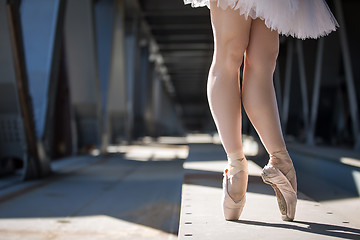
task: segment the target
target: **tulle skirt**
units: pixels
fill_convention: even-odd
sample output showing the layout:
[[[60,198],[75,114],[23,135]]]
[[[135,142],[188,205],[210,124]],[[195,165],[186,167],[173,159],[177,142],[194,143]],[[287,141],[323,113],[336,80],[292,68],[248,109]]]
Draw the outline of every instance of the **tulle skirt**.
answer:
[[[259,18],[264,20],[267,27],[280,33],[287,36],[292,36],[300,39],[313,38],[317,38],[326,35],[335,30],[339,26],[336,20],[325,1],[326,0],[184,0],[184,4],[190,4],[194,7],[199,7],[206,6],[210,9],[210,1],[217,2],[217,6],[223,9],[231,8],[239,11],[239,14],[244,15],[247,19],[249,16],[253,19]]]

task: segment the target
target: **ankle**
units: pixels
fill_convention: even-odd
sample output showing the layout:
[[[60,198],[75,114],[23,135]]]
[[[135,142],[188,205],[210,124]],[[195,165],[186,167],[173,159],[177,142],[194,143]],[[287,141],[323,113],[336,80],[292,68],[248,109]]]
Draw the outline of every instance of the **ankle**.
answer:
[[[286,147],[282,147],[280,148],[270,152],[269,155],[272,156],[284,155],[288,155],[288,151]]]
[[[247,163],[244,154],[242,150],[238,150],[238,151],[231,153],[230,152],[227,156],[228,160],[228,166],[230,176],[235,174],[241,170],[245,170],[243,169],[247,168]]]
[[[292,163],[291,157],[286,149],[283,150],[274,152],[269,154],[270,159],[269,162],[273,164],[288,163]]]
[[[227,158],[229,162],[240,161],[245,158],[245,156],[242,150],[237,150],[239,151],[232,152],[227,154]]]
[[[281,151],[275,152],[271,154],[270,155],[269,164],[277,168],[286,175],[292,168],[293,170],[293,163],[290,156],[287,151],[288,150],[283,150]]]

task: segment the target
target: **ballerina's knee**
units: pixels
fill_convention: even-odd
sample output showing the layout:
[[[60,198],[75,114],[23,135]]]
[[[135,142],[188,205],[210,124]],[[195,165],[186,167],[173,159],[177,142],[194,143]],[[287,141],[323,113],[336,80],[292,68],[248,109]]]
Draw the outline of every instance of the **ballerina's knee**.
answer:
[[[242,64],[243,62],[244,53],[247,46],[247,43],[242,43],[236,38],[234,39],[229,40],[225,41],[222,41],[222,43],[217,43],[215,47],[215,50],[213,66],[216,69],[223,69],[227,71],[232,71],[237,72]]]
[[[278,53],[278,49],[274,49],[271,51],[262,51],[264,52],[259,51],[253,52],[255,51],[249,51],[245,53],[245,58],[244,63],[247,70],[247,71],[262,72],[262,73],[266,72],[273,73],[275,69]]]

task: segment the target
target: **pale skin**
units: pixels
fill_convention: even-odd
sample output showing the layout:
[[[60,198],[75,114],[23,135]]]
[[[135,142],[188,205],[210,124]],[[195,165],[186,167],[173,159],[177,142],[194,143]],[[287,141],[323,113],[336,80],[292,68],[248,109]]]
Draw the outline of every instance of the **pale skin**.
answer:
[[[210,108],[227,155],[242,151],[241,120],[241,101],[250,120],[257,131],[267,152],[271,154],[286,149],[282,133],[273,82],[273,76],[279,49],[279,39],[278,32],[270,30],[261,19],[254,19],[240,15],[238,10],[228,9],[224,10],[216,6],[216,2],[210,2],[211,19],[214,37],[214,50],[213,61],[209,73],[207,92]],[[247,189],[242,186],[229,185],[229,190],[234,199],[241,199]],[[244,62],[243,86],[240,91],[239,78],[239,69]]]

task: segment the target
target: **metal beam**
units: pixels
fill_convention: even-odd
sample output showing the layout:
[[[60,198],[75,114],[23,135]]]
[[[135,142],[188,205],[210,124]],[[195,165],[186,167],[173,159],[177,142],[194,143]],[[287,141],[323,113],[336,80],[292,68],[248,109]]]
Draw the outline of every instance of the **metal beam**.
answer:
[[[324,38],[320,38],[317,43],[316,63],[315,66],[314,82],[313,91],[312,97],[311,112],[309,123],[309,128],[307,132],[307,137],[306,142],[310,145],[314,145],[315,143],[314,137],[318,110],[319,101],[320,97],[321,75],[322,75],[323,55],[324,49]]]
[[[102,116],[101,111],[101,91],[96,52],[95,30],[93,0],[78,0],[76,1],[68,1],[66,7],[65,28],[64,32],[65,38],[65,48],[67,68],[71,97],[71,103],[74,113],[73,117],[75,122],[78,146],[75,149],[79,148],[85,150],[100,145],[101,139]]]
[[[285,76],[284,97],[283,101],[282,120],[282,129],[285,136],[288,120],[289,111],[290,99],[291,83],[292,71],[293,51],[293,41],[292,39],[288,39],[287,44],[286,66]]]
[[[101,89],[101,113],[103,117],[102,125],[101,130],[101,152],[105,153],[110,139],[108,127],[109,122],[108,115],[108,96],[110,80],[110,65],[112,51],[112,47],[114,27],[113,28],[115,11],[114,4],[114,0],[100,0],[95,2],[94,7],[96,30],[96,53],[99,72],[100,83]]]
[[[8,24],[7,29],[6,37],[10,46],[7,46],[11,51],[9,58],[12,62],[9,70],[12,72],[17,89],[16,93],[19,103],[21,114],[22,115],[17,117],[22,120],[18,121],[19,133],[21,135],[21,130],[25,132],[26,141],[20,154],[23,155],[24,165],[24,170],[22,176],[23,180],[31,179],[40,177],[49,173],[49,167],[48,162],[42,162],[39,157],[35,130],[35,123],[33,117],[33,113],[27,78],[24,56],[23,42],[20,23],[19,1],[13,1],[10,3],[6,4],[7,1],[2,0],[0,3],[1,4],[0,9],[1,16],[6,17],[3,21]]]
[[[133,14],[131,20],[128,20],[128,28],[126,32],[125,40],[125,44],[126,48],[125,47],[126,67],[126,83],[127,95],[126,99],[127,107],[127,116],[126,131],[127,141],[131,142],[133,139],[134,117],[134,99],[135,83],[137,76],[138,53],[139,27],[140,27],[139,22],[139,17]]]
[[[309,111],[308,97],[307,90],[307,83],[305,67],[304,60],[303,49],[302,40],[296,40],[296,48],[297,52],[300,78],[300,82],[302,101],[303,116],[304,126],[304,131],[308,133]]]
[[[360,151],[360,143],[359,120],[359,114],[358,110],[357,99],[355,90],[353,72],[350,52],[347,38],[346,27],[342,6],[342,2],[339,0],[335,0],[335,7],[336,15],[338,19],[340,27],[338,31],[340,38],[340,45],[342,52],[344,66],[346,83],[349,100],[350,111],[351,115],[352,123],[352,127],[355,144],[354,148]]]
[[[108,107],[109,121],[108,128],[104,131],[107,131],[111,142],[117,142],[121,140],[121,138],[125,137],[126,121],[126,87],[125,52],[125,7],[124,0],[115,0],[114,11],[113,37],[112,38],[112,52],[110,64],[110,74],[108,94],[107,103]]]
[[[56,94],[58,83],[62,35],[63,23],[65,8],[65,0],[22,0],[20,6],[22,33],[24,41],[24,49],[29,88],[32,99],[36,129],[37,139],[37,143],[39,150],[39,158],[49,166],[50,158],[53,154],[54,150],[54,130],[55,118],[54,118]],[[33,15],[36,9],[37,14]]]

